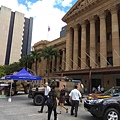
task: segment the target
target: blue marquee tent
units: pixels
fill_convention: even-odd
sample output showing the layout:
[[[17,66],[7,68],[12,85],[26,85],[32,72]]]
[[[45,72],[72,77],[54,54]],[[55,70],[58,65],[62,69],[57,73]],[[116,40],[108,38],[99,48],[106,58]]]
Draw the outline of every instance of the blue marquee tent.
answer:
[[[35,80],[42,80],[42,78],[37,76],[35,76],[31,74],[28,72],[23,68],[23,69],[16,73],[16,74],[5,76],[5,79],[10,80],[32,80],[30,81]],[[11,95],[12,85],[12,81],[11,83],[10,94],[10,99],[9,97],[8,101],[11,102]]]
[[[35,76],[31,74],[28,72],[23,68],[23,69],[16,73],[16,74],[5,76],[5,79],[12,80],[42,80],[42,78],[37,76]]]

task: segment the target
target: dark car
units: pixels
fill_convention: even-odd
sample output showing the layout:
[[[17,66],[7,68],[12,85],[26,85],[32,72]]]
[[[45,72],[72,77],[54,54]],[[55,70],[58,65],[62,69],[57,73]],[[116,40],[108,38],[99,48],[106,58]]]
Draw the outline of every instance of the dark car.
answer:
[[[100,94],[96,95],[98,94],[93,95],[95,94],[90,95],[85,99],[84,104],[84,108],[90,112],[93,116],[99,117],[104,120],[120,120],[120,87],[114,87],[110,89],[109,90],[102,94]]]

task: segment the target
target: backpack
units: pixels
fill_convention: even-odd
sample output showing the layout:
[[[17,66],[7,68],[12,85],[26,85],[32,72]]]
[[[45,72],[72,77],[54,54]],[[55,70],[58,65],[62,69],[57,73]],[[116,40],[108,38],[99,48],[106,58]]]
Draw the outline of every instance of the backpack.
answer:
[[[49,95],[48,100],[47,98],[46,105],[49,107],[53,107],[55,104],[55,97],[53,91],[50,91],[48,95]]]

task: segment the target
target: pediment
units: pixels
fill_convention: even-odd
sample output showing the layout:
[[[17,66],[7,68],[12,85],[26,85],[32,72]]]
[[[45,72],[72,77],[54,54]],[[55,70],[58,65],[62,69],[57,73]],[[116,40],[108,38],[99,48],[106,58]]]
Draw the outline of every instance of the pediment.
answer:
[[[62,19],[63,21],[67,23],[67,19],[68,19],[77,13],[80,12],[85,11],[83,10],[87,9],[95,3],[101,0],[78,0],[73,6],[66,14]]]

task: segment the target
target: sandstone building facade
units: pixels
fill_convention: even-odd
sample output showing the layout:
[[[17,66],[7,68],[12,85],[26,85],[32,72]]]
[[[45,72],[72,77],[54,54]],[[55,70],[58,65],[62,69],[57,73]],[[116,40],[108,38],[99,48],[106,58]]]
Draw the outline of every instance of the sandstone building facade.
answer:
[[[24,14],[21,13],[16,11],[17,12],[12,12],[11,9],[7,8],[8,7],[1,6],[0,9],[0,52],[0,65],[9,64],[14,63],[12,62],[17,62],[20,58],[26,54],[29,54],[31,49],[32,31],[33,22],[33,18],[26,18],[25,19]]]
[[[52,46],[52,47],[60,52],[60,57],[58,58],[54,58],[51,64],[51,76],[61,75],[61,73],[65,76],[75,79],[77,79],[81,80],[86,87],[91,84],[91,88],[100,85],[105,88],[109,88],[113,86],[120,86],[120,1],[118,0],[78,0],[75,4],[66,14],[62,19],[63,21],[67,23],[66,30],[66,35],[65,37],[61,37],[57,39],[50,42],[41,41],[35,44],[34,47],[37,50],[41,50],[44,45],[48,46]],[[45,76],[44,69],[39,69],[44,67],[46,63],[44,60],[39,64],[38,74],[44,76]],[[89,82],[89,78],[91,74],[91,76],[90,83]],[[47,44],[42,44],[45,42]]]

